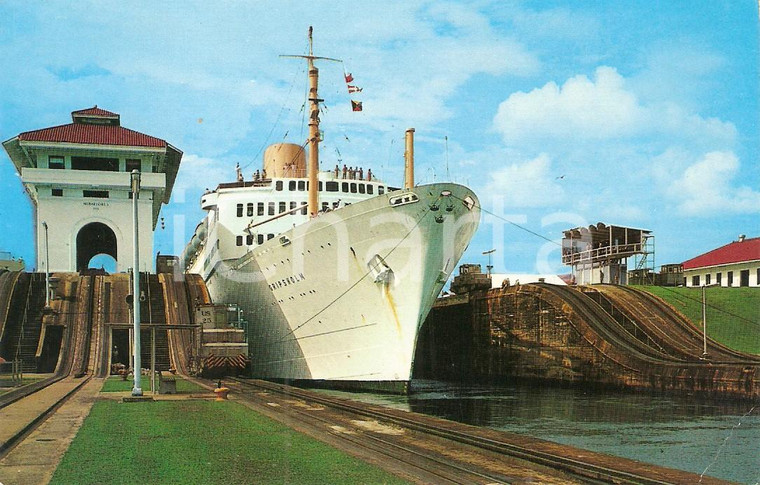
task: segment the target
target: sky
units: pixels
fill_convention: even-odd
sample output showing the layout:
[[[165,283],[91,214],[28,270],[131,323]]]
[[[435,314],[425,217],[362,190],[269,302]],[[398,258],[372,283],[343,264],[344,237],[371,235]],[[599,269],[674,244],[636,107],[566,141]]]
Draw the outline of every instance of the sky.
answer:
[[[4,0],[0,3],[0,49],[6,62],[0,72],[0,138],[5,141],[23,132],[71,122],[70,112],[95,106],[121,114],[122,126],[165,140],[185,153],[170,203],[161,210],[165,228],[157,227],[154,251],[178,255],[204,214],[198,206],[202,191],[235,178],[235,164],[240,164],[247,179],[260,165],[264,147],[279,141],[302,143],[307,137],[302,108],[307,84],[304,62],[279,56],[306,53],[308,26],[314,26],[314,54],[343,60],[318,63],[323,98],[321,164],[327,170],[337,163],[366,168],[393,186],[402,184],[404,131],[415,127],[416,182],[423,183],[450,180],[470,186],[484,207],[481,225],[462,261],[487,264],[486,250],[497,249],[491,256],[495,272],[568,273],[559,260],[562,230],[599,222],[652,230],[656,265],[681,262],[736,239],[739,235],[760,236],[760,172],[758,0],[611,1],[395,1],[119,2],[113,1],[35,2]],[[34,265],[32,206],[6,153],[0,154],[0,248]],[[351,72],[362,93],[348,95],[343,73]],[[363,101],[363,112],[351,112],[350,99]]]

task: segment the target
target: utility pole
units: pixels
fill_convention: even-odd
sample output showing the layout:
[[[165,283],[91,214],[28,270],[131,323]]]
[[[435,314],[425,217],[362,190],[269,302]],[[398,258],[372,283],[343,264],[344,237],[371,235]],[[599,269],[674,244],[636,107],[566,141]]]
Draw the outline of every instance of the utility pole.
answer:
[[[131,188],[133,203],[133,246],[134,252],[133,275],[133,313],[134,341],[133,356],[134,364],[133,368],[134,380],[134,386],[132,390],[132,396],[142,396],[143,394],[140,383],[141,375],[141,356],[140,327],[140,290],[139,249],[138,226],[138,201],[141,175],[139,170],[135,169],[131,173]]]

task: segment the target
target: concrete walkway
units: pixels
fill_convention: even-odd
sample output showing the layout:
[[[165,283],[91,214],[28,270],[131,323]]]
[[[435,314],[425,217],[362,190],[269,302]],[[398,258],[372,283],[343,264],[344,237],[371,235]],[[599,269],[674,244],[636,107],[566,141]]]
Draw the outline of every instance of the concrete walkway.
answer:
[[[105,380],[93,378],[78,392],[69,399],[0,461],[0,485],[28,484],[48,484],[63,455],[89,413]],[[43,411],[60,400],[81,383],[81,379],[67,378],[32,395],[35,399],[24,399],[0,410],[0,443],[5,443],[19,432],[23,432]]]

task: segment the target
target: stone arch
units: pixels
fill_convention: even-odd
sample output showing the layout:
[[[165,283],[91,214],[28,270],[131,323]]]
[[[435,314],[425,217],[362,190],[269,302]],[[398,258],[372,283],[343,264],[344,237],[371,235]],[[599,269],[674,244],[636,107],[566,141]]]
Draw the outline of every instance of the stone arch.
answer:
[[[108,226],[100,222],[92,222],[82,227],[78,232],[76,238],[76,265],[77,271],[81,271],[86,270],[91,259],[95,256],[101,254],[105,254],[114,258],[118,263],[117,250],[117,239],[113,230]]]

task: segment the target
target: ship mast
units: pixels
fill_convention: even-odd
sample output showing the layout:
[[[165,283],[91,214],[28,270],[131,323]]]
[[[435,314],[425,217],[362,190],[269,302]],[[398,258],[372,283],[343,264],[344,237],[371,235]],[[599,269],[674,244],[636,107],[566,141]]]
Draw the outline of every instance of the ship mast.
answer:
[[[302,58],[307,60],[308,68],[309,90],[308,98],[310,106],[309,113],[309,137],[308,141],[309,149],[309,155],[308,178],[309,182],[308,199],[308,212],[310,218],[317,215],[319,209],[318,195],[319,151],[318,145],[320,141],[319,118],[319,103],[325,100],[318,98],[318,69],[314,64],[314,60],[326,60],[338,62],[342,62],[341,60],[332,58],[315,56],[313,54],[313,40],[312,35],[313,29],[310,25],[308,35],[309,47],[309,51],[308,55],[284,55],[280,57]]]

